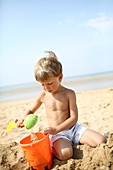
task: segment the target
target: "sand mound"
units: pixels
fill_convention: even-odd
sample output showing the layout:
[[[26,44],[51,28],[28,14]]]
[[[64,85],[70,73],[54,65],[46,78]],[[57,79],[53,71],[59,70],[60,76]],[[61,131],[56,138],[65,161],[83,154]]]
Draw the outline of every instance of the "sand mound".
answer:
[[[86,145],[75,145],[74,148],[74,153],[73,158],[66,161],[60,161],[56,159],[53,160],[53,165],[52,169],[55,170],[68,170],[66,169],[72,170],[76,169],[77,170],[94,170],[92,169],[99,170],[113,170],[113,133],[110,133],[108,136],[108,140],[106,144],[102,144],[99,146],[95,148],[92,148]],[[30,168],[28,164],[21,148],[18,143],[14,142],[7,144],[0,144],[0,151],[1,155],[0,160],[0,170],[30,170]]]
[[[0,144],[0,151],[1,155],[0,160],[0,170],[29,170],[29,167],[26,160],[22,150],[19,145],[19,144],[15,142],[12,142],[8,144]]]
[[[60,169],[58,170],[65,168],[63,169],[67,169],[74,170],[72,169],[81,170],[95,170],[93,169],[100,170],[113,170],[113,133],[109,134],[109,135],[107,144],[102,144],[99,146],[95,148],[92,148],[87,145],[75,145],[74,148],[74,154],[73,159],[69,159],[69,160],[65,162],[65,164],[61,166],[61,161],[56,161],[53,169]]]

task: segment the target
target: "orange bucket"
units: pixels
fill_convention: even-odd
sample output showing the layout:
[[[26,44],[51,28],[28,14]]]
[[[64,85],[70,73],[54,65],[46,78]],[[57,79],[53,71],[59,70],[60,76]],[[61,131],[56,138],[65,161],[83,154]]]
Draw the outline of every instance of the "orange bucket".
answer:
[[[49,134],[45,135],[43,133],[39,132],[38,132],[36,133],[35,133],[38,139],[38,141],[31,143],[31,139],[30,135],[24,138],[20,141],[20,145],[23,150],[27,160],[30,166],[37,170],[45,170],[45,168],[46,168],[50,169],[52,166],[52,155],[50,145]]]

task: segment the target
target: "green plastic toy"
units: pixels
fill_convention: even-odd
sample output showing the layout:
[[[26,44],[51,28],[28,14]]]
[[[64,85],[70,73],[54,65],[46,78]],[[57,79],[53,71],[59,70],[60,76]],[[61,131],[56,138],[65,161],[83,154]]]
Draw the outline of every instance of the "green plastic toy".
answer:
[[[38,121],[38,116],[33,114],[30,114],[25,117],[27,118],[25,118],[23,123],[26,128],[29,129],[30,129],[34,126],[35,126]]]

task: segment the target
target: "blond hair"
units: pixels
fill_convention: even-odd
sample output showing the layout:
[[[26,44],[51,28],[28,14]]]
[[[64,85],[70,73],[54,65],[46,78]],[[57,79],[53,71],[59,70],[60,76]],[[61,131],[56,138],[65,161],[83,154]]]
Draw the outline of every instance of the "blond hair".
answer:
[[[58,76],[61,74],[62,74],[62,65],[58,60],[54,52],[50,51],[44,51],[50,54],[48,55],[50,56],[42,58],[36,63],[34,71],[35,75],[35,79],[40,82],[46,80],[51,77]]]

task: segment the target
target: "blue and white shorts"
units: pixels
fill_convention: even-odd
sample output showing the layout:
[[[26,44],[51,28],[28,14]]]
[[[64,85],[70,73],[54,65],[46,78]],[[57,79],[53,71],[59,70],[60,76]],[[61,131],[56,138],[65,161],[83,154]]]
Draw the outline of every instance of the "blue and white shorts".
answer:
[[[60,132],[55,135],[50,135],[51,147],[52,147],[54,142],[57,140],[63,138],[61,139],[66,139],[70,141],[72,144],[72,145],[77,144],[79,143],[80,139],[87,128],[81,124],[77,123],[76,124],[72,126],[68,129]]]

